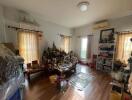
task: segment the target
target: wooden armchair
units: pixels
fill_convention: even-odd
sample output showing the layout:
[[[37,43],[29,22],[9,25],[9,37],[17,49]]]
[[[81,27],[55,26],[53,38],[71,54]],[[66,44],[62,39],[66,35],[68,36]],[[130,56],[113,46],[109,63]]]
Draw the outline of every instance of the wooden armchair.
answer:
[[[44,67],[43,67],[39,65],[37,60],[33,61],[31,62],[33,63],[29,63],[28,62],[27,67],[24,73],[25,73],[25,74],[28,78],[29,82],[30,80],[30,75],[33,74],[44,71]]]

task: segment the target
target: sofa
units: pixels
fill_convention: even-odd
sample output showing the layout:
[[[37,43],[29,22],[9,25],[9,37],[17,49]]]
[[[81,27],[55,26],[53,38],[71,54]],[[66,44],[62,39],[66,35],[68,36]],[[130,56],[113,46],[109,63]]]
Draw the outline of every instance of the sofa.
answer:
[[[48,48],[45,50],[44,51],[42,57],[42,64],[45,66],[46,74],[60,74],[74,70],[75,73],[76,70],[76,64],[78,63],[78,59],[77,57],[72,51],[67,54],[68,53],[66,53],[62,50],[57,49],[55,45],[53,43],[53,47],[52,48]]]

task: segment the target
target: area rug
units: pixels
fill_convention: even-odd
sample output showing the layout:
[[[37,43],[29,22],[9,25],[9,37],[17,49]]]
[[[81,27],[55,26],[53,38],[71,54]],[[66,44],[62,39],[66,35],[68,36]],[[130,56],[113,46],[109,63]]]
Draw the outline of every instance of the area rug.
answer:
[[[83,73],[79,73],[75,75],[69,80],[70,85],[71,85],[79,90],[81,90],[81,91],[85,89],[89,83],[90,82],[92,81],[94,77],[91,75]]]

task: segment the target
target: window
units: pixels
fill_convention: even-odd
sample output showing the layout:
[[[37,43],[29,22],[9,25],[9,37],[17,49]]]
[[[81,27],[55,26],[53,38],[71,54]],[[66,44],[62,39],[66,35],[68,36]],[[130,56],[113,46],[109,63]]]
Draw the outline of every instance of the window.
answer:
[[[117,44],[117,59],[121,60],[123,62],[128,63],[128,60],[132,51],[132,42],[130,40],[132,37],[132,33],[123,33],[118,35]]]
[[[34,60],[38,60],[38,40],[37,33],[29,32],[23,31],[25,32],[19,32],[18,36],[19,44],[19,49],[20,55],[24,58],[25,62],[26,63],[30,63]]]
[[[81,58],[86,59],[87,57],[87,45],[88,41],[87,37],[82,37],[81,40]]]
[[[67,54],[70,50],[70,36],[67,36],[61,35],[61,49],[63,49]]]

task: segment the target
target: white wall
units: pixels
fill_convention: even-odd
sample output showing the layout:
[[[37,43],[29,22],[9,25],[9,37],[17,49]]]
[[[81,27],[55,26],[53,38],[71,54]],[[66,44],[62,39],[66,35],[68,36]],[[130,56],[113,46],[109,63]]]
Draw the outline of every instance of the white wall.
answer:
[[[44,19],[41,19],[38,17],[36,18],[35,19],[40,26],[37,28],[42,31],[43,31],[43,36],[40,41],[39,39],[40,45],[40,56],[42,53],[44,48],[48,46],[52,47],[52,45],[54,41],[56,45],[59,49],[60,47],[60,36],[58,34],[71,35],[72,31],[72,30],[66,27],[50,22],[45,21]],[[18,26],[20,25],[19,20],[22,16],[27,16],[29,17],[28,13],[27,15],[22,13],[16,9],[8,7],[2,7],[0,6],[1,7],[0,10],[0,17],[2,11],[2,15],[5,20],[6,27],[5,28],[6,40],[3,42],[10,42],[15,43],[13,44],[17,47],[18,46],[17,41],[17,31],[16,31],[12,29],[7,28],[8,25],[14,26]],[[0,33],[1,31],[1,17],[0,18]],[[31,18],[32,20],[32,16],[30,16]],[[1,38],[0,39],[2,42]]]
[[[52,47],[54,41],[56,45],[58,48],[61,48],[61,38],[59,34],[68,35],[68,36],[71,35],[72,31],[68,28],[55,24],[41,20],[38,19],[37,21],[40,25],[40,31],[41,29],[44,33],[43,34],[44,37],[41,41],[41,46],[43,50],[45,46],[46,48],[47,45],[51,47]]]
[[[97,54],[98,50],[98,43],[100,34],[99,36],[99,30],[93,30],[92,26],[93,28],[93,24],[89,24],[91,25],[87,25],[76,28],[74,30],[73,38],[74,38],[73,42],[74,46],[73,44],[74,48],[73,51],[74,49],[74,53],[75,51],[78,55],[79,57],[80,53],[80,47],[81,49],[80,45],[81,47],[80,41],[80,37],[89,35],[93,35],[92,50],[92,54]]]
[[[117,32],[122,31],[132,31],[132,15],[124,17],[121,18],[115,19],[110,20],[110,25],[115,28],[115,29]]]
[[[3,13],[3,8],[4,7],[0,6],[0,42],[4,42],[6,38],[5,31],[5,26]]]
[[[74,45],[74,50],[79,56],[80,54],[80,45],[78,45],[79,43],[78,36],[85,36],[90,35],[92,34],[94,38],[93,37],[92,50],[92,54],[97,54],[98,52],[98,45],[100,34],[99,35],[100,31],[101,30],[93,30],[93,24],[89,24],[89,25],[82,26],[74,29],[74,35],[73,33],[74,40],[73,47]],[[130,16],[123,17],[121,18],[113,19],[109,20],[110,24],[111,29],[112,28],[116,28],[115,29],[116,32],[125,31],[132,31],[132,15]]]

